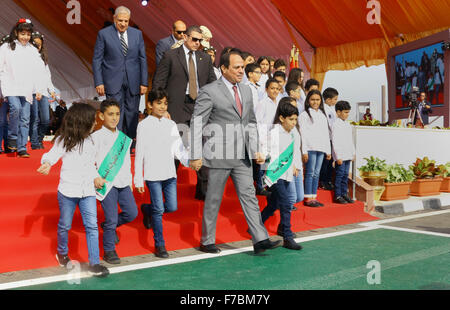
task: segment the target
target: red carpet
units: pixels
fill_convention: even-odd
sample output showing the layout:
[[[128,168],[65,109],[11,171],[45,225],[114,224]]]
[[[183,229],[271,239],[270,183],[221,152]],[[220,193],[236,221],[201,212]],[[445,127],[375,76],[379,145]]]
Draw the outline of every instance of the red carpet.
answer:
[[[0,225],[0,273],[56,266],[55,254],[57,245],[56,232],[59,214],[56,192],[59,180],[59,173],[61,162],[54,166],[49,176],[40,175],[35,171],[39,167],[42,154],[48,151],[52,145],[45,143],[46,150],[30,151],[31,157],[27,159],[14,157],[4,154],[0,155],[0,206],[1,210]],[[173,250],[198,247],[200,243],[203,202],[194,199],[196,176],[194,171],[180,166],[178,177],[178,211],[164,215],[164,233],[167,250]],[[351,205],[331,204],[332,193],[328,191],[319,191],[319,200],[327,205],[321,208],[308,208],[299,203],[298,210],[292,213],[292,228],[294,232],[373,220],[378,219],[364,212],[363,203],[359,202]],[[230,179],[224,195],[217,225],[217,244],[250,239],[250,235],[246,231],[248,227]],[[131,223],[118,228],[118,234],[121,240],[116,249],[120,257],[149,254],[154,252],[153,232],[143,227],[140,210],[138,217]],[[81,216],[77,208],[69,236],[69,254],[71,258],[83,262],[87,261],[87,246]],[[265,223],[270,235],[275,235],[279,218],[279,212]],[[135,192],[136,201],[139,207],[141,203],[149,201],[148,189],[143,196]],[[98,223],[105,219],[100,204],[98,204]],[[103,255],[102,242],[102,230],[99,229],[100,254]],[[266,205],[265,197],[257,196],[262,209]]]

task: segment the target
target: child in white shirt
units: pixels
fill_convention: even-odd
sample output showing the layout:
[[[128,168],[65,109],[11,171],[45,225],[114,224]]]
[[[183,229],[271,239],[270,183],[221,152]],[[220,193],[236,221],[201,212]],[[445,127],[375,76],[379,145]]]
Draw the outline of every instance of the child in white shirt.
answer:
[[[351,108],[350,104],[346,101],[339,101],[335,106],[337,118],[333,125],[332,134],[333,156],[336,166],[336,173],[334,193],[334,202],[341,204],[351,203],[355,202],[348,196],[348,176],[350,167],[350,163],[354,160],[355,150],[353,143],[353,137],[351,125],[346,121],[349,115]]]
[[[175,156],[184,166],[189,167],[189,155],[184,146],[175,122],[165,117],[168,105],[168,95],[166,91],[160,88],[152,91],[148,94],[147,109],[152,111],[150,115],[139,123],[137,130],[135,164],[135,172],[134,183],[139,193],[144,193],[144,179],[150,194],[151,204],[142,204],[141,209],[144,216],[144,225],[148,230],[149,226],[153,229],[155,245],[156,250],[155,255],[161,258],[166,258],[169,256],[165,247],[165,242],[163,236],[162,217],[164,213],[173,212],[177,210],[177,176],[174,161]],[[165,200],[163,202],[163,193]]]
[[[71,228],[73,216],[77,203],[81,213],[86,233],[89,263],[88,272],[95,276],[103,277],[109,274],[108,269],[100,264],[97,219],[97,209],[94,180],[98,177],[95,165],[95,147],[90,135],[95,126],[96,111],[92,106],[82,103],[74,103],[66,113],[61,125],[54,138],[55,143],[49,152],[44,154],[41,160],[41,165],[37,171],[42,174],[48,175],[52,166],[62,159],[62,164],[60,174],[60,180],[58,188],[58,198],[60,213],[57,232],[58,238],[56,258],[60,266],[66,268],[70,267],[70,259],[68,255],[68,233]]]
[[[113,99],[107,99],[101,102],[99,117],[103,122],[102,128],[94,132],[92,135],[96,151],[96,165],[100,179],[96,179],[96,185],[101,188],[96,191],[97,198],[101,203],[104,213],[105,221],[100,224],[103,229],[103,243],[104,255],[103,259],[110,264],[120,264],[120,259],[115,250],[115,244],[120,242],[115,229],[122,225],[131,222],[136,218],[138,213],[136,204],[132,190],[132,183],[130,147],[133,140],[117,129],[120,118],[120,106],[118,102]],[[122,212],[118,213],[118,203]]]

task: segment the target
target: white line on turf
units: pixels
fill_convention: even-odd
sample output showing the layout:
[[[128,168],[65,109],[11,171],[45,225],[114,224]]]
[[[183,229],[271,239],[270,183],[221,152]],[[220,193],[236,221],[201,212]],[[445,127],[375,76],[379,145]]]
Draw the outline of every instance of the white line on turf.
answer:
[[[448,213],[450,213],[450,209],[446,209],[446,210],[435,211],[426,213],[423,213],[398,217],[387,219],[375,221],[360,223],[357,224],[368,227],[375,226],[382,224],[396,222],[402,221],[419,218],[438,215]]]
[[[253,250],[253,246],[228,250],[223,250],[218,254],[201,254],[156,261],[145,263],[109,268],[110,274],[151,268],[163,266],[194,261],[203,259],[214,258],[251,251]],[[50,283],[64,281],[74,281],[74,274],[65,274],[67,275],[62,275],[25,280],[0,284],[0,290],[11,289],[16,288]],[[364,227],[329,233],[297,238],[294,240],[298,243],[327,238],[340,236],[348,234],[372,230],[378,229],[380,228],[375,226],[373,227]],[[86,273],[79,274],[80,278],[91,277]]]
[[[442,233],[427,231],[411,229],[407,228],[397,227],[385,225],[378,225],[377,227],[385,229],[400,231],[422,234],[435,236],[444,237],[450,238],[450,234]]]

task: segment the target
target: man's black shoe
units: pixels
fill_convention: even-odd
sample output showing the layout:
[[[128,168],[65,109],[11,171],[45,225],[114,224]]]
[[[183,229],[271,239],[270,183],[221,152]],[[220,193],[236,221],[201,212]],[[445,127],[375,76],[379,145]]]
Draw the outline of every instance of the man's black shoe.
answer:
[[[284,239],[283,246],[285,248],[295,250],[301,250],[302,248],[302,246],[296,243],[293,238],[288,238],[290,239]]]
[[[120,240],[118,236],[116,229],[115,231],[115,241],[114,239],[115,244],[118,244]],[[103,221],[100,225],[103,230],[104,230],[105,221],[104,223]]]
[[[7,148],[13,151],[16,151],[17,149],[17,141],[15,140],[8,140],[7,143]]]
[[[254,244],[254,254],[259,254],[263,252],[268,249],[272,249],[277,247],[281,244],[281,240],[273,241],[270,240],[270,239],[267,239],[263,240]]]
[[[345,200],[342,196],[338,196],[340,197],[336,197],[334,200],[334,203],[342,204],[346,204],[348,203],[347,200]]]
[[[304,202],[304,206],[311,207],[320,207],[321,205],[318,201],[312,200],[310,201],[306,201]]]
[[[105,266],[98,264],[92,266],[90,265],[88,268],[88,273],[96,277],[105,277],[109,275],[109,271]]]
[[[120,259],[117,254],[115,250],[111,251],[105,251],[104,253],[103,260],[107,262],[107,263],[114,264],[120,264]]]
[[[353,203],[356,202],[347,195],[343,195],[342,198],[343,198],[349,203]]]
[[[325,190],[333,190],[334,187],[333,187],[332,183],[328,182],[323,182],[321,185],[321,187]]]
[[[56,255],[56,260],[57,260],[60,267],[68,268],[69,264],[70,266],[71,261],[68,255],[60,255],[58,252]]]
[[[214,244],[206,245],[202,245],[201,243],[199,250],[203,252],[209,253],[216,254],[220,253],[222,251]]]
[[[158,246],[157,248],[156,246],[155,256],[159,257],[160,258],[168,258],[169,256],[169,255],[165,247],[166,246]]]
[[[28,154],[27,151],[21,151],[17,153],[17,156],[23,158],[29,158],[30,156],[29,152]]]
[[[151,216],[147,214],[146,209],[151,205],[145,204],[141,204],[141,211],[143,214],[143,224],[146,229],[151,229]]]

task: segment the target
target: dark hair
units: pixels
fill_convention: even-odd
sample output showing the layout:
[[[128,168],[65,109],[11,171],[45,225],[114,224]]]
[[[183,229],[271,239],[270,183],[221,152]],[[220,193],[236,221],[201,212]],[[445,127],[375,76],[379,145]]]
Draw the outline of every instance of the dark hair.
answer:
[[[315,79],[310,79],[306,81],[305,88],[308,92],[310,88],[310,87],[314,85],[320,86],[320,83]]]
[[[40,51],[38,50],[41,56],[41,57],[45,64],[46,66],[48,63],[48,55],[46,47],[46,45],[44,42],[44,36],[40,33],[38,31],[31,33],[31,38],[30,40],[32,45],[38,48],[38,46],[34,43],[34,39],[38,38],[39,39],[40,39],[42,43]]]
[[[148,102],[152,103],[156,100],[160,100],[164,98],[167,98],[168,101],[169,99],[167,91],[162,88],[158,88],[158,89],[150,91],[148,94]]]
[[[248,64],[245,68],[245,72],[247,77],[249,77],[249,73],[251,73],[255,71],[255,69],[259,68],[261,67],[257,64],[255,63],[252,63]]]
[[[30,32],[30,35],[33,31],[33,25],[30,21],[30,23],[24,22],[17,22],[15,26],[13,27],[7,40],[8,44],[9,43],[11,50],[15,50],[16,44],[15,40],[18,39],[17,33],[24,31]]]
[[[347,101],[338,101],[335,106],[335,110],[338,111],[351,110],[351,106],[349,102]]]
[[[285,66],[286,68],[286,62],[282,59],[277,59],[274,63],[274,67],[275,69],[281,67],[281,66]]]
[[[292,68],[289,72],[288,79],[288,83],[292,81],[298,82],[300,86],[303,90],[304,88],[303,81],[300,83],[299,81],[301,77],[301,73],[303,73],[303,70],[299,68]]]
[[[242,50],[241,55],[244,60],[249,57],[250,57],[250,56],[254,58],[254,57],[251,53],[244,51],[243,52]]]
[[[224,53],[221,54],[219,66],[223,66],[226,68],[228,68],[230,64],[230,56],[233,55],[238,55],[242,57],[241,52],[239,49],[235,48],[230,48],[228,52]]]
[[[103,113],[109,108],[109,107],[114,106],[118,107],[120,111],[120,106],[119,102],[118,102],[114,99],[113,98],[109,98],[102,101],[100,105],[100,112]]]
[[[320,97],[321,102],[320,103],[319,110],[321,110],[326,117],[326,114],[324,108],[323,98],[321,92],[318,90],[311,90],[307,95],[305,101],[305,110],[309,116],[312,121],[311,113],[310,115],[309,107],[310,109],[311,107],[309,101],[312,95],[319,95]]]
[[[96,120],[96,112],[95,108],[88,104],[74,102],[63,117],[61,125],[54,135],[53,142],[58,138],[60,138],[63,144],[64,149],[69,152],[74,148],[79,145],[82,147],[85,139],[91,134],[91,130]]]
[[[284,78],[283,79],[284,81],[286,78],[286,74],[284,72],[280,71],[275,71],[273,75],[273,78],[278,77]]]
[[[271,75],[271,71],[270,60],[268,56],[260,56],[257,61],[257,64],[260,65],[262,61],[267,60],[269,64],[269,68],[266,74],[267,74],[269,78],[273,77]]]
[[[290,95],[290,92],[295,90],[300,87],[301,87],[299,83],[295,81],[290,81],[289,83],[288,81],[285,87],[285,90],[288,95]]]
[[[279,83],[276,79],[272,78],[270,78],[266,81],[265,88],[266,90],[270,85],[272,83],[277,83],[275,84],[279,85]]]
[[[279,102],[275,115],[274,119],[273,124],[278,124],[281,122],[279,118],[281,117],[279,116],[283,116],[283,118],[289,117],[293,115],[297,115],[298,117],[299,113],[298,108],[294,106],[291,102],[296,100],[294,98],[288,97],[283,97]]]
[[[331,99],[339,95],[338,91],[334,88],[328,87],[323,92],[323,98],[324,100]]]
[[[202,32],[201,28],[197,25],[193,25],[189,26],[186,30],[186,35],[190,35],[193,32],[197,32],[201,34],[202,34]]]

